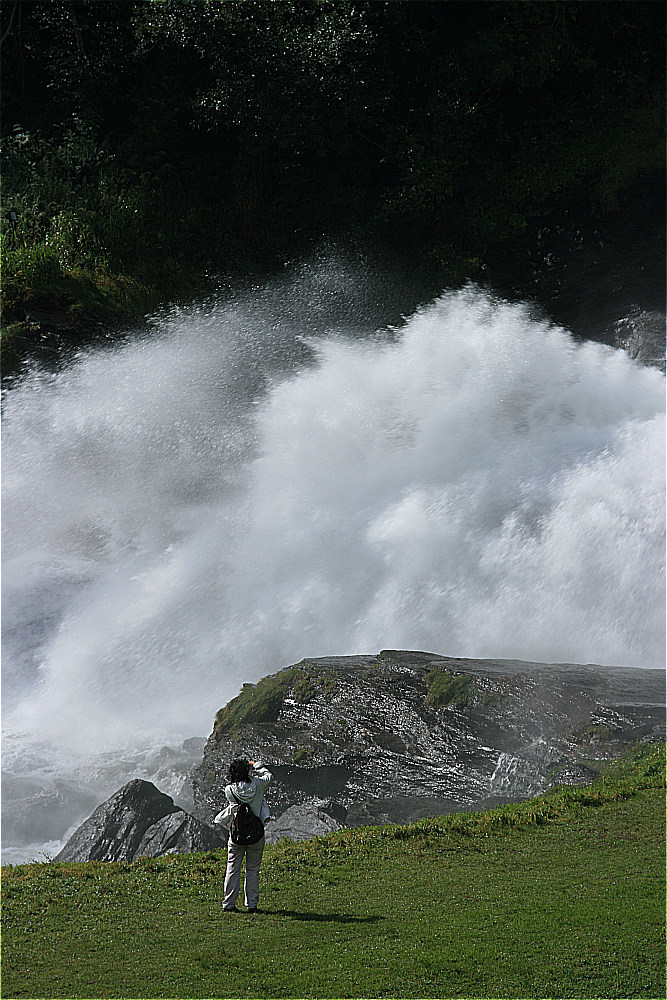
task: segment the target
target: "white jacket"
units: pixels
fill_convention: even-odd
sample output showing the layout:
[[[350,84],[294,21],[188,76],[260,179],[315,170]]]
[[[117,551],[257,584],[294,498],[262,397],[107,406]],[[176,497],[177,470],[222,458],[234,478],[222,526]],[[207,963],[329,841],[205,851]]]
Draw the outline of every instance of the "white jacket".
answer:
[[[230,826],[239,804],[243,802],[248,803],[252,811],[264,824],[269,818],[270,814],[268,805],[264,797],[264,792],[271,782],[273,777],[270,771],[260,762],[256,761],[253,766],[253,774],[250,782],[236,782],[225,787],[225,796],[228,803],[214,818],[214,823],[220,825],[229,830]]]

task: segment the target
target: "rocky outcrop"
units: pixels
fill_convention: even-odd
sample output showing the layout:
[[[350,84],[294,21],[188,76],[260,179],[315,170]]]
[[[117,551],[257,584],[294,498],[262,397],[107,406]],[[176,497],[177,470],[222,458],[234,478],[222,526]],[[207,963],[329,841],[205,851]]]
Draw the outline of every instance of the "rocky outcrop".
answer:
[[[99,860],[104,861],[132,860],[139,857],[208,850],[223,846],[223,837],[218,830],[202,823],[176,806],[171,798],[158,790],[151,782],[135,779],[127,784],[96,809],[89,818],[75,832],[54,860],[58,862]]]
[[[241,754],[267,762],[276,777],[267,795],[274,818],[266,824],[267,840],[300,839],[339,826],[413,821],[423,816],[517,800],[542,791],[558,771],[562,780],[587,779],[590,773],[579,762],[618,756],[634,741],[665,737],[665,675],[659,670],[449,658],[428,653],[383,650],[379,655],[308,659],[242,689],[239,695],[219,711],[201,763],[193,775],[194,815],[208,823],[222,805],[228,762]]]
[[[139,779],[151,782],[174,800],[174,804],[190,814],[193,808],[191,772],[201,761],[206,738],[192,737],[177,745],[105,751],[73,767],[68,776],[60,775],[54,765],[52,748],[46,743],[30,746],[28,765],[24,754],[14,753],[3,758],[2,785],[2,828],[3,844],[31,847],[51,841],[62,841],[68,831],[81,823],[103,801],[129,781]]]
[[[67,843],[55,861],[122,860],[219,848],[224,842],[222,833],[210,824],[223,802],[228,762],[240,754],[269,763],[275,779],[267,794],[273,818],[266,824],[267,842],[305,839],[347,826],[413,821],[422,817],[521,799],[557,785],[590,783],[599,773],[595,763],[621,755],[633,742],[665,738],[665,676],[662,670],[456,659],[418,652],[384,651],[377,655],[306,660],[243,688],[240,694],[217,713],[214,729],[205,746],[203,760],[193,773],[194,815],[189,815],[149,781],[134,779],[98,807]]]
[[[135,854],[135,858],[144,856],[155,857],[170,853],[187,853],[218,849],[225,842],[221,833],[218,829],[201,823],[183,810],[177,809],[148,828],[144,834]]]
[[[295,841],[309,839],[316,836],[323,836],[342,827],[341,816],[337,818],[328,811],[328,804],[315,801],[299,803],[287,808],[278,819],[267,822],[265,829],[266,843],[275,843],[284,839],[289,839]]]

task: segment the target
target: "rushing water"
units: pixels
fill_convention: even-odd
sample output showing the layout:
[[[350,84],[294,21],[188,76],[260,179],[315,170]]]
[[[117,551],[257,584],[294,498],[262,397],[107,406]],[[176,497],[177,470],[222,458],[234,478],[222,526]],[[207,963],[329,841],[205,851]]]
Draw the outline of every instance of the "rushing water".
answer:
[[[62,838],[68,825],[90,811],[85,788],[107,795],[139,767],[135,751],[210,731],[214,712],[247,682],[306,656],[418,647],[450,655],[655,666],[664,663],[665,384],[661,371],[634,362],[623,349],[574,340],[567,331],[474,287],[441,296],[396,327],[374,331],[330,303],[339,295],[355,300],[345,277],[320,300],[297,273],[292,282],[173,312],[155,319],[150,332],[112,347],[89,349],[54,372],[32,365],[5,394],[3,426],[3,714],[5,782],[19,815],[10,839],[36,842]]]

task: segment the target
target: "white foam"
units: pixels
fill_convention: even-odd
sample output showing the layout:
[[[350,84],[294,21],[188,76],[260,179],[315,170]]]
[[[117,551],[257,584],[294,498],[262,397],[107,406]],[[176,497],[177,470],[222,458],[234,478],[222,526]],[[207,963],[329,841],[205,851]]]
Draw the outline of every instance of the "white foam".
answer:
[[[112,349],[91,350],[53,376],[33,369],[6,395],[3,440],[3,579],[5,728],[82,747],[209,731],[215,710],[238,691],[240,684],[308,656],[418,647],[452,655],[656,666],[664,662],[664,376],[609,347],[575,343],[567,332],[532,318],[528,311],[470,288],[440,298],[393,333],[364,340],[334,332],[304,344],[307,312],[274,324],[256,300],[181,311],[161,319],[151,335]]]

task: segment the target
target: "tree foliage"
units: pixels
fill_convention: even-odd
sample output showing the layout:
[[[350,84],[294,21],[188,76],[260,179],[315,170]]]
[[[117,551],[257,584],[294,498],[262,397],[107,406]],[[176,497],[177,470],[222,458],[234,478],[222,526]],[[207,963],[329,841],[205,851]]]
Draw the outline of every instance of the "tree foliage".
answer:
[[[660,2],[580,2],[573,0],[474,2],[337,2],[333,0],[24,0],[1,5],[4,200],[21,210],[23,240],[49,240],[56,249],[64,211],[80,222],[97,265],[126,269],[149,281],[171,279],[184,259],[197,270],[278,257],[319,236],[358,233],[405,240],[420,252],[472,261],[490,244],[519,232],[563,201],[582,196],[599,205],[611,205],[618,190],[638,172],[661,167],[664,144],[664,4]]]

